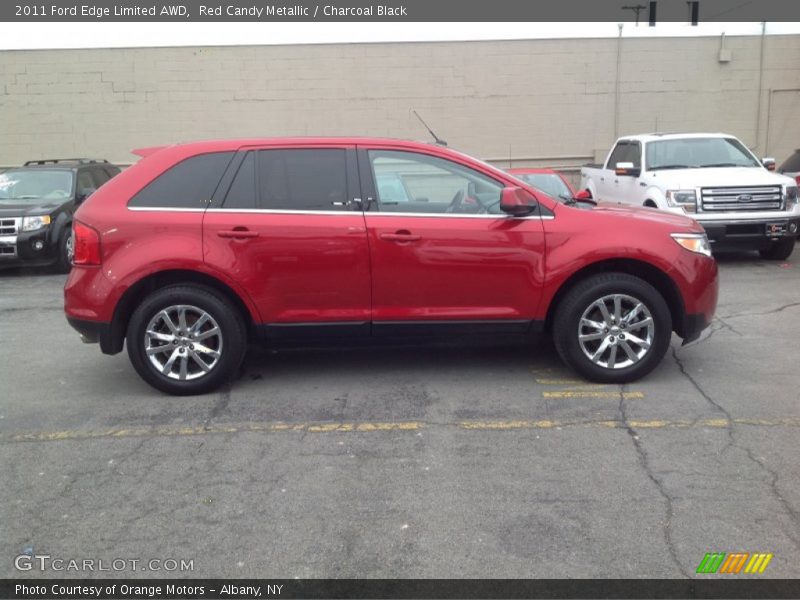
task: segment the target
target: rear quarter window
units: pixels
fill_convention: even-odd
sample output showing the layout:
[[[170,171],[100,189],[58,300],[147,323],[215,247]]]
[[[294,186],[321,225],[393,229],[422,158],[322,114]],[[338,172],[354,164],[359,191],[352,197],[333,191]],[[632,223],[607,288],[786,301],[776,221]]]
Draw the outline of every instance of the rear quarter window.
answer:
[[[127,206],[132,207],[169,208],[205,208],[212,197],[222,176],[233,156],[234,152],[219,152],[199,155],[188,158],[173,166],[163,173],[132,197]]]

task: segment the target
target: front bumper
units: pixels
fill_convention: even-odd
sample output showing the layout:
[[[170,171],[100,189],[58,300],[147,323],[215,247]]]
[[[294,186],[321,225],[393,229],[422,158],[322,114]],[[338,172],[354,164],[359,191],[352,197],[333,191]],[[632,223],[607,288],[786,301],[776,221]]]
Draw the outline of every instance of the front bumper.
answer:
[[[714,250],[727,249],[765,249],[775,242],[787,238],[796,238],[800,229],[800,218],[794,217],[777,217],[773,219],[760,218],[756,220],[740,219],[698,221],[705,230]]]
[[[0,267],[31,266],[40,266],[52,264],[58,259],[58,244],[53,242],[50,235],[49,226],[35,231],[14,233],[6,235],[0,235]]]

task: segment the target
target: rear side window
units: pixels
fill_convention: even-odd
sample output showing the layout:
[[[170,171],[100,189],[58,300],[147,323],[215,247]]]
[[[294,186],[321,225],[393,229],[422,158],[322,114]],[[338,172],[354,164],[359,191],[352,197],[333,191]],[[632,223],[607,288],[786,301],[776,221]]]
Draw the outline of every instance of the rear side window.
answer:
[[[260,195],[260,208],[275,210],[348,210],[346,205],[347,193],[346,152],[342,149],[290,149],[286,150],[263,150],[258,152],[258,184]]]
[[[176,208],[205,208],[212,196],[225,170],[233,156],[234,152],[220,152],[200,155],[189,158],[173,166],[145,187],[130,200],[129,207]]]

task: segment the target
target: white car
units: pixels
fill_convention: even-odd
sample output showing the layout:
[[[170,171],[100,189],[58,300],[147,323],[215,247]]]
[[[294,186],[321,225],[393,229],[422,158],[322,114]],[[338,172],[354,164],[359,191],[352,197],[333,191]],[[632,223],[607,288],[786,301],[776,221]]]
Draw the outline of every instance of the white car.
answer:
[[[581,188],[589,191],[595,200],[656,208],[694,217],[704,228],[715,250],[758,250],[764,258],[783,260],[792,253],[800,224],[800,207],[797,200],[798,186],[794,179],[772,172],[776,168],[774,159],[758,160],[748,148],[734,136],[720,133],[692,133],[688,134],[650,134],[627,136],[619,139],[606,158],[604,165],[589,165],[581,169]]]

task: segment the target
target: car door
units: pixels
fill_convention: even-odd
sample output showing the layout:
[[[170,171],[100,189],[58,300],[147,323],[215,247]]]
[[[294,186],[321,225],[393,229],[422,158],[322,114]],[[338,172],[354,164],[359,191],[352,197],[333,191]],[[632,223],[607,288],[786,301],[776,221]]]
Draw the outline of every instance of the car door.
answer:
[[[630,143],[626,139],[618,142],[608,159],[604,169],[600,176],[601,181],[597,189],[599,199],[608,202],[622,202],[619,190],[619,176],[615,175],[616,163],[627,161]]]
[[[266,334],[274,338],[299,335],[315,337],[329,333],[368,334],[370,314],[369,256],[364,218],[361,210],[355,151],[351,146],[252,147],[240,151],[222,182],[223,193],[216,194],[213,205],[205,213],[203,226],[204,260],[210,266],[225,273],[243,287],[258,309]]]
[[[512,218],[498,210],[503,183],[486,173],[459,162],[418,151],[401,151],[386,147],[359,147],[359,168],[366,205],[365,218],[369,237],[372,277],[373,335],[432,334],[439,332],[522,332],[528,330],[536,315],[544,271],[544,236],[541,216]],[[376,186],[374,181],[398,177],[407,196],[402,198],[393,193],[386,198],[385,186]]]

